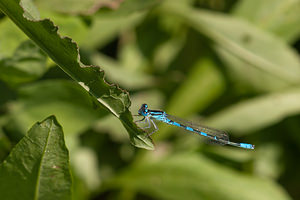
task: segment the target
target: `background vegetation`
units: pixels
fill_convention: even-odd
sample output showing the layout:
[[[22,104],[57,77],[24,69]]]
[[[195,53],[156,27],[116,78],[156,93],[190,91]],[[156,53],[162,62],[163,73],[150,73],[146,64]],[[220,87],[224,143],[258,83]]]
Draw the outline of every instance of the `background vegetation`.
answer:
[[[75,0],[29,1],[7,0],[0,0],[0,64],[0,170],[0,189],[1,199],[143,199],[300,199],[300,163],[299,159],[300,145],[300,0],[294,0],[147,0],[81,1]],[[203,138],[160,124],[159,131],[154,134],[155,148],[153,143],[134,123],[130,111],[135,114],[142,103],[147,103],[150,108],[164,110],[170,114],[197,121],[228,131],[232,141],[256,144],[255,150],[248,150],[227,146],[208,145]],[[98,65],[105,73],[105,82],[101,70],[87,65]],[[116,83],[120,88],[105,83]]]

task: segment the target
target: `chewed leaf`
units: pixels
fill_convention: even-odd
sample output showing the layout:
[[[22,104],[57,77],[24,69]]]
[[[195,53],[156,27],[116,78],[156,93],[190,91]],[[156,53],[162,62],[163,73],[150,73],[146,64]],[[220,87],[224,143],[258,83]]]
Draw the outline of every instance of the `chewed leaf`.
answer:
[[[148,149],[153,149],[152,141],[149,138],[145,137],[145,133],[134,124],[129,109],[131,103],[127,91],[121,89],[117,86],[106,83],[104,79],[104,72],[99,67],[93,66],[87,66],[80,62],[79,51],[77,44],[70,38],[62,37],[58,34],[58,27],[54,25],[52,21],[48,19],[39,20],[36,14],[31,14],[30,11],[35,9],[31,8],[27,1],[11,0],[4,0],[0,2],[0,9],[5,14],[31,39],[43,50],[47,53],[49,57],[65,71],[72,79],[76,81],[102,104],[107,110],[120,119],[122,123],[130,134],[131,141],[134,145]]]

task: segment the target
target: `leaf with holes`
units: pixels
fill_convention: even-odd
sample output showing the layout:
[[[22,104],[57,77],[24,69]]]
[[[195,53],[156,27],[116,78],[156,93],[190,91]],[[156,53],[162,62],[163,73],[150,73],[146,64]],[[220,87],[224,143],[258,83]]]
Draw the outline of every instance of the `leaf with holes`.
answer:
[[[61,37],[58,33],[58,27],[54,25],[52,21],[48,19],[40,20],[35,8],[30,1],[8,0],[0,0],[0,10],[5,14],[31,39],[43,50],[47,53],[49,57],[65,71],[70,77],[76,81],[101,103],[104,108],[105,108],[119,119],[129,133],[131,141],[135,146],[148,149],[154,149],[151,138],[146,137],[146,133],[139,129],[133,121],[129,108],[131,104],[128,92],[121,89],[117,86],[108,84],[104,79],[104,73],[98,66],[88,66],[83,64],[80,60],[78,46],[71,38]]]

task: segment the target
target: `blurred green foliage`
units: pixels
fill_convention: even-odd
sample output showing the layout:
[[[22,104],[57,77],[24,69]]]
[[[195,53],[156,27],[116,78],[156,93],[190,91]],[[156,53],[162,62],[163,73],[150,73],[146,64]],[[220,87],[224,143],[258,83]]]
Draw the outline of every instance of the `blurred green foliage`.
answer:
[[[23,144],[26,133],[31,126],[51,115],[55,115],[63,129],[67,147],[70,152],[70,168],[73,179],[73,199],[265,199],[300,199],[300,162],[299,158],[300,146],[300,0],[294,0],[160,0],[119,0],[85,1],[71,0],[49,1],[35,0],[36,10],[28,1],[21,1],[28,18],[48,18],[59,27],[59,35],[71,37],[79,45],[81,62],[87,65],[97,65],[105,71],[105,81],[118,85],[129,92],[131,104],[130,111],[135,114],[142,103],[147,103],[152,109],[161,109],[171,114],[207,124],[228,131],[232,141],[256,144],[256,149],[252,151],[231,147],[205,144],[202,138],[159,123],[160,130],[153,135],[156,150],[152,151],[139,149],[130,144],[130,140],[123,125],[129,130],[134,131],[128,126],[129,113],[121,121],[110,113],[92,96],[55,64],[53,56],[42,51],[5,15],[0,16],[0,161],[4,161],[11,151],[10,157],[22,157],[17,145]],[[50,146],[55,155],[61,155],[55,146]],[[15,161],[13,170],[18,170],[19,163]],[[56,53],[60,54],[58,46],[53,45]],[[6,176],[0,176],[0,187]],[[7,191],[12,193],[16,189],[8,187]],[[130,132],[131,138],[139,134]],[[66,184],[71,185],[69,179]]]

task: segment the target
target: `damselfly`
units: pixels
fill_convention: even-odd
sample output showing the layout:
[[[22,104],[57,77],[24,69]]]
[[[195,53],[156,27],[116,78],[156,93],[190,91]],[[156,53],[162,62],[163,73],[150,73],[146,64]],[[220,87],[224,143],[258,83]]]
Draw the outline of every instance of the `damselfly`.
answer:
[[[184,129],[188,131],[193,132],[200,135],[208,138],[216,143],[223,145],[230,145],[242,148],[249,149],[254,149],[255,146],[251,144],[245,143],[237,143],[229,141],[229,138],[226,132],[216,129],[205,126],[199,125],[193,123],[179,118],[168,114],[166,114],[166,112],[158,110],[152,110],[148,109],[148,105],[146,104],[142,104],[141,108],[139,109],[138,114],[144,118],[136,122],[143,122],[148,123],[148,126],[144,128],[149,128],[154,127],[154,131],[153,131],[147,135],[151,135],[153,133],[158,130],[158,128],[153,120],[155,120],[163,122],[167,124],[176,126]]]

